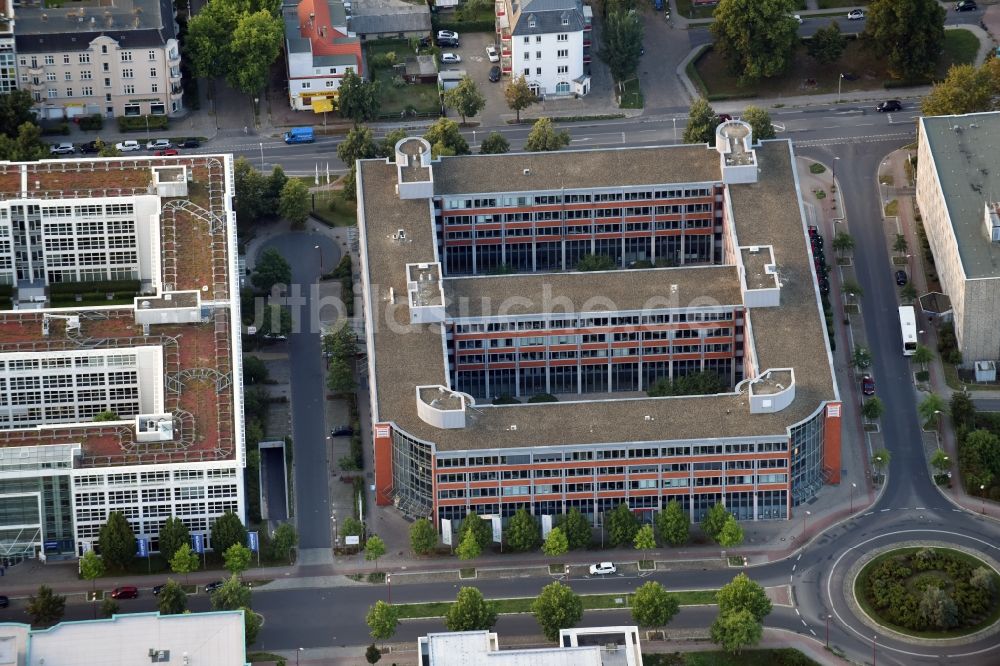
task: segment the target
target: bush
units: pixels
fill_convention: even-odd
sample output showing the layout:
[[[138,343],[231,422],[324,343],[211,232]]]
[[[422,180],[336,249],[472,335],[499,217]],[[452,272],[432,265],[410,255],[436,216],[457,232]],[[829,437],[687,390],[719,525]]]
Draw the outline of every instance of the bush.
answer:
[[[494,32],[496,28],[496,24],[495,20],[484,20],[470,21],[452,20],[445,22],[441,22],[436,25],[435,30],[447,30],[461,33],[466,32]]]
[[[70,295],[83,294],[90,294],[121,293],[138,294],[141,288],[140,280],[108,280],[109,281],[73,282],[52,283],[47,287],[49,295],[66,294]]]
[[[147,116],[121,116],[117,117],[118,128],[120,132],[145,131],[147,128],[151,130],[164,130],[168,128],[169,124],[169,118],[164,115],[149,115]]]
[[[104,123],[103,117],[98,114],[89,115],[80,117],[79,124],[80,129],[86,131],[94,131],[103,129]]]
[[[68,123],[63,122],[53,125],[42,127],[41,132],[42,136],[65,135],[70,135],[70,129]]]
[[[531,397],[526,401],[529,403],[543,403],[558,402],[558,398],[550,394],[543,393],[541,394],[537,394]]]

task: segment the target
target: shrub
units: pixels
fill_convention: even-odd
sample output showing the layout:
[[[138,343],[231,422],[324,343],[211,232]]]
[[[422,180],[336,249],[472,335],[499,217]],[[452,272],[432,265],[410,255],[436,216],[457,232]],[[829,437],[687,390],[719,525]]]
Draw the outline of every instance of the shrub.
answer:
[[[94,131],[103,129],[104,123],[103,117],[98,114],[89,115],[80,117],[79,124],[80,129],[86,131]]]
[[[169,124],[169,119],[167,116],[153,115],[147,116],[121,116],[117,117],[118,130],[122,132],[141,131],[145,131],[147,127],[151,130],[164,130],[168,128]]]
[[[43,136],[62,135],[70,135],[70,129],[68,123],[65,122],[41,128],[41,133]]]

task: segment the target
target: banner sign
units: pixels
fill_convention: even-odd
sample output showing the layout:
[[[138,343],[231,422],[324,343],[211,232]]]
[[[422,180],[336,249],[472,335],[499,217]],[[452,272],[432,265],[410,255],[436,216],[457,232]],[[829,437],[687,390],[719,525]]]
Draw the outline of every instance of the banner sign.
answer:
[[[149,557],[148,539],[137,539],[137,557],[144,558]]]
[[[442,540],[445,545],[451,546],[453,542],[452,539],[452,534],[451,519],[441,519],[441,532]]]
[[[249,549],[253,552],[259,552],[259,539],[258,532],[252,531],[248,533],[248,545]]]
[[[195,552],[200,554],[204,552],[205,548],[204,539],[204,535],[200,534],[195,534],[191,536],[192,540],[192,548]]]
[[[553,515],[541,515],[542,531],[542,538],[546,539],[551,531],[553,526],[552,523]]]

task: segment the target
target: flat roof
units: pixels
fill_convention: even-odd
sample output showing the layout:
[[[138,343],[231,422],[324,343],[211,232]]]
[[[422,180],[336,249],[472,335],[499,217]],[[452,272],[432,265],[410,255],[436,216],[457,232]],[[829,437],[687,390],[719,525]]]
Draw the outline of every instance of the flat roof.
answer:
[[[968,279],[1000,277],[1000,244],[991,242],[986,233],[984,220],[986,204],[1000,201],[1000,112],[990,112],[962,115],[921,117],[920,122],[930,149],[956,240],[961,262]]]
[[[777,413],[750,415],[748,391],[719,395],[658,398],[638,397],[588,401],[586,394],[573,401],[496,406],[481,405],[471,411],[464,429],[437,429],[417,416],[414,388],[419,385],[448,384],[440,325],[411,325],[406,301],[405,264],[436,260],[431,206],[427,199],[400,199],[396,194],[396,168],[382,159],[360,162],[359,189],[363,247],[373,315],[379,319],[372,333],[371,362],[374,366],[375,421],[387,421],[418,439],[435,443],[440,451],[736,437],[786,437],[788,428],[812,415],[824,402],[838,400],[818,291],[814,281],[790,141],[768,141],[756,149],[761,169],[759,183],[729,186],[737,245],[772,245],[783,284],[780,307],[752,309],[749,314],[759,369],[792,368],[796,377],[796,397],[789,407]],[[517,191],[522,165],[543,162],[562,175],[557,181],[574,188],[634,184],[720,183],[719,152],[701,145],[638,149],[579,151],[547,154],[446,157],[433,164],[436,194],[479,191],[479,186],[493,183],[494,191]],[[582,272],[555,276],[502,276],[503,280],[537,281],[558,277],[569,281],[593,278]],[[642,275],[658,278],[679,275],[666,271],[622,271],[624,279]],[[694,276],[708,274],[706,267],[674,269]],[[399,229],[405,230],[407,243],[391,239]],[[464,183],[462,174],[484,174],[482,184],[475,177]],[[734,267],[709,267],[721,274],[728,269],[736,282]],[[444,282],[471,283],[485,278],[461,278]],[[518,292],[495,294],[498,302]],[[595,296],[600,296],[603,288],[595,283]],[[669,290],[670,280],[664,278],[661,287]]]

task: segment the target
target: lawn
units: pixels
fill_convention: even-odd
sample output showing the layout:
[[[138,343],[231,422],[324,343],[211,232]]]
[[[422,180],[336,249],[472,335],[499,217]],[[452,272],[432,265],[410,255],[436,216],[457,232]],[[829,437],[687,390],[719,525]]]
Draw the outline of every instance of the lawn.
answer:
[[[643,662],[645,666],[819,666],[818,663],[793,648],[745,650],[739,656],[720,651],[712,651],[665,654],[643,654]]]
[[[808,94],[825,94],[838,92],[838,79],[841,72],[853,73],[857,80],[843,80],[841,90],[845,95],[857,91],[882,89],[889,78],[884,59],[864,48],[861,40],[851,39],[838,64],[822,65],[808,56],[804,44],[800,44],[787,74],[778,78],[768,79],[742,87],[729,71],[720,53],[713,49],[706,49],[691,68],[696,75],[694,79],[701,87],[710,101],[729,98],[778,97]],[[935,78],[942,79],[951,65],[973,62],[978,46],[978,39],[967,30],[947,30],[943,55],[937,68]]]
[[[313,211],[313,215],[329,226],[357,226],[356,203],[345,199],[342,191],[335,191],[331,193],[327,192],[317,193],[317,209]]]
[[[373,79],[379,82],[380,116],[391,117],[400,115],[403,111],[411,109],[418,114],[437,114],[441,108],[437,84],[406,84],[401,77],[397,77],[392,67],[376,69],[372,68]],[[366,56],[369,64],[376,55],[392,52],[396,54],[396,63],[402,63],[412,52],[412,48],[407,40],[379,40],[378,42],[366,45]]]
[[[619,108],[641,109],[644,105],[644,98],[638,77],[634,77],[624,82],[624,90],[619,97]]]

